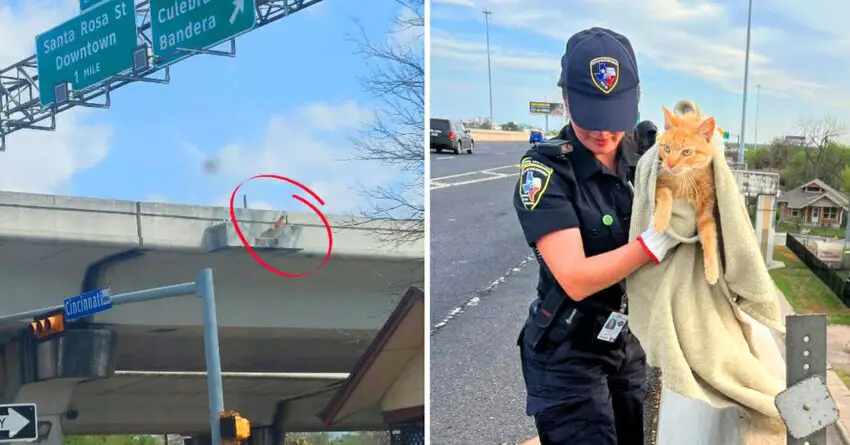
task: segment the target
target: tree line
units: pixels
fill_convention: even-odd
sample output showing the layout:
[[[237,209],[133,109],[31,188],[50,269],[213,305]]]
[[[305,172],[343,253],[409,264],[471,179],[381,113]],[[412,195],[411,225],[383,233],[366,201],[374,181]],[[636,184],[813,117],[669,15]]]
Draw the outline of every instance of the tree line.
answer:
[[[745,154],[748,168],[754,170],[772,171],[780,173],[780,183],[789,190],[816,178],[839,190],[850,192],[850,144],[841,142],[840,138],[847,135],[847,128],[843,122],[829,116],[822,119],[807,119],[799,123],[798,134],[802,137],[801,142],[792,142],[779,137],[767,144],[751,148]]]

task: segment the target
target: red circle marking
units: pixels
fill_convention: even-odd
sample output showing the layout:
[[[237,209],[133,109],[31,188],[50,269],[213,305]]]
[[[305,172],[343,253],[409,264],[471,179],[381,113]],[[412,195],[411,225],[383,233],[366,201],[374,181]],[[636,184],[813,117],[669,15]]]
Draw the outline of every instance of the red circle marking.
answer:
[[[319,208],[299,195],[293,194],[292,197],[301,202],[311,209],[314,213],[318,215],[325,227],[328,238],[328,246],[327,251],[321,263],[316,267],[306,272],[300,273],[290,273],[274,268],[265,261],[257,254],[244,235],[240,227],[237,219],[234,205],[236,196],[240,188],[246,183],[255,179],[266,178],[275,179],[292,184],[304,190],[322,205],[326,203],[314,192],[309,188],[302,184],[294,180],[279,175],[269,174],[261,174],[249,178],[241,182],[232,192],[229,205],[230,218],[236,232],[241,242],[253,259],[267,270],[281,276],[291,278],[298,278],[307,276],[317,271],[326,265],[329,259],[333,248],[333,236],[330,224],[325,216]]]

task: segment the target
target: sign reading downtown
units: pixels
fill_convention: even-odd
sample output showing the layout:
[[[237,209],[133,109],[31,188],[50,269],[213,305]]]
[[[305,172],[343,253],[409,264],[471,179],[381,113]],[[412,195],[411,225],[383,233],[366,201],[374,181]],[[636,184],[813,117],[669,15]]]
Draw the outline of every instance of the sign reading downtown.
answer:
[[[158,57],[155,63],[160,66],[171,63],[191,53],[182,50],[202,50],[219,44],[254,28],[256,19],[254,0],[150,0],[151,20],[151,31],[153,42],[153,54]]]
[[[101,4],[36,37],[36,53],[40,102],[42,107],[48,107],[56,103],[55,88],[58,84],[68,82],[71,90],[79,91],[100,83],[114,76],[122,74],[133,68],[132,54],[137,45],[137,35],[134,0],[112,0]]]

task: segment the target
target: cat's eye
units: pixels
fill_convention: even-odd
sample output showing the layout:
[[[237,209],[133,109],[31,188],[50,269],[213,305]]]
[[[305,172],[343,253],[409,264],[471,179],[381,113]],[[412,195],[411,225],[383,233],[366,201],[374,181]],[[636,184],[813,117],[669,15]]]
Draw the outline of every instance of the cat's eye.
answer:
[[[683,156],[690,156],[692,153],[692,149],[686,149],[682,151]]]
[[[662,144],[662,148],[666,153],[670,153],[670,146],[666,144]]]

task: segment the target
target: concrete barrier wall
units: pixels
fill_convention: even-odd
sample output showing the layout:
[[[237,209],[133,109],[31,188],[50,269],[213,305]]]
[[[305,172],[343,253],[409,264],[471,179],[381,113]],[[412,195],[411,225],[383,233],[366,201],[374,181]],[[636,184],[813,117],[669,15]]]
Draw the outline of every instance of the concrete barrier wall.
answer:
[[[527,143],[529,138],[529,133],[525,131],[510,131],[494,130],[474,129],[470,129],[473,139],[477,142],[495,142],[499,141],[506,142],[517,142],[521,141]]]

